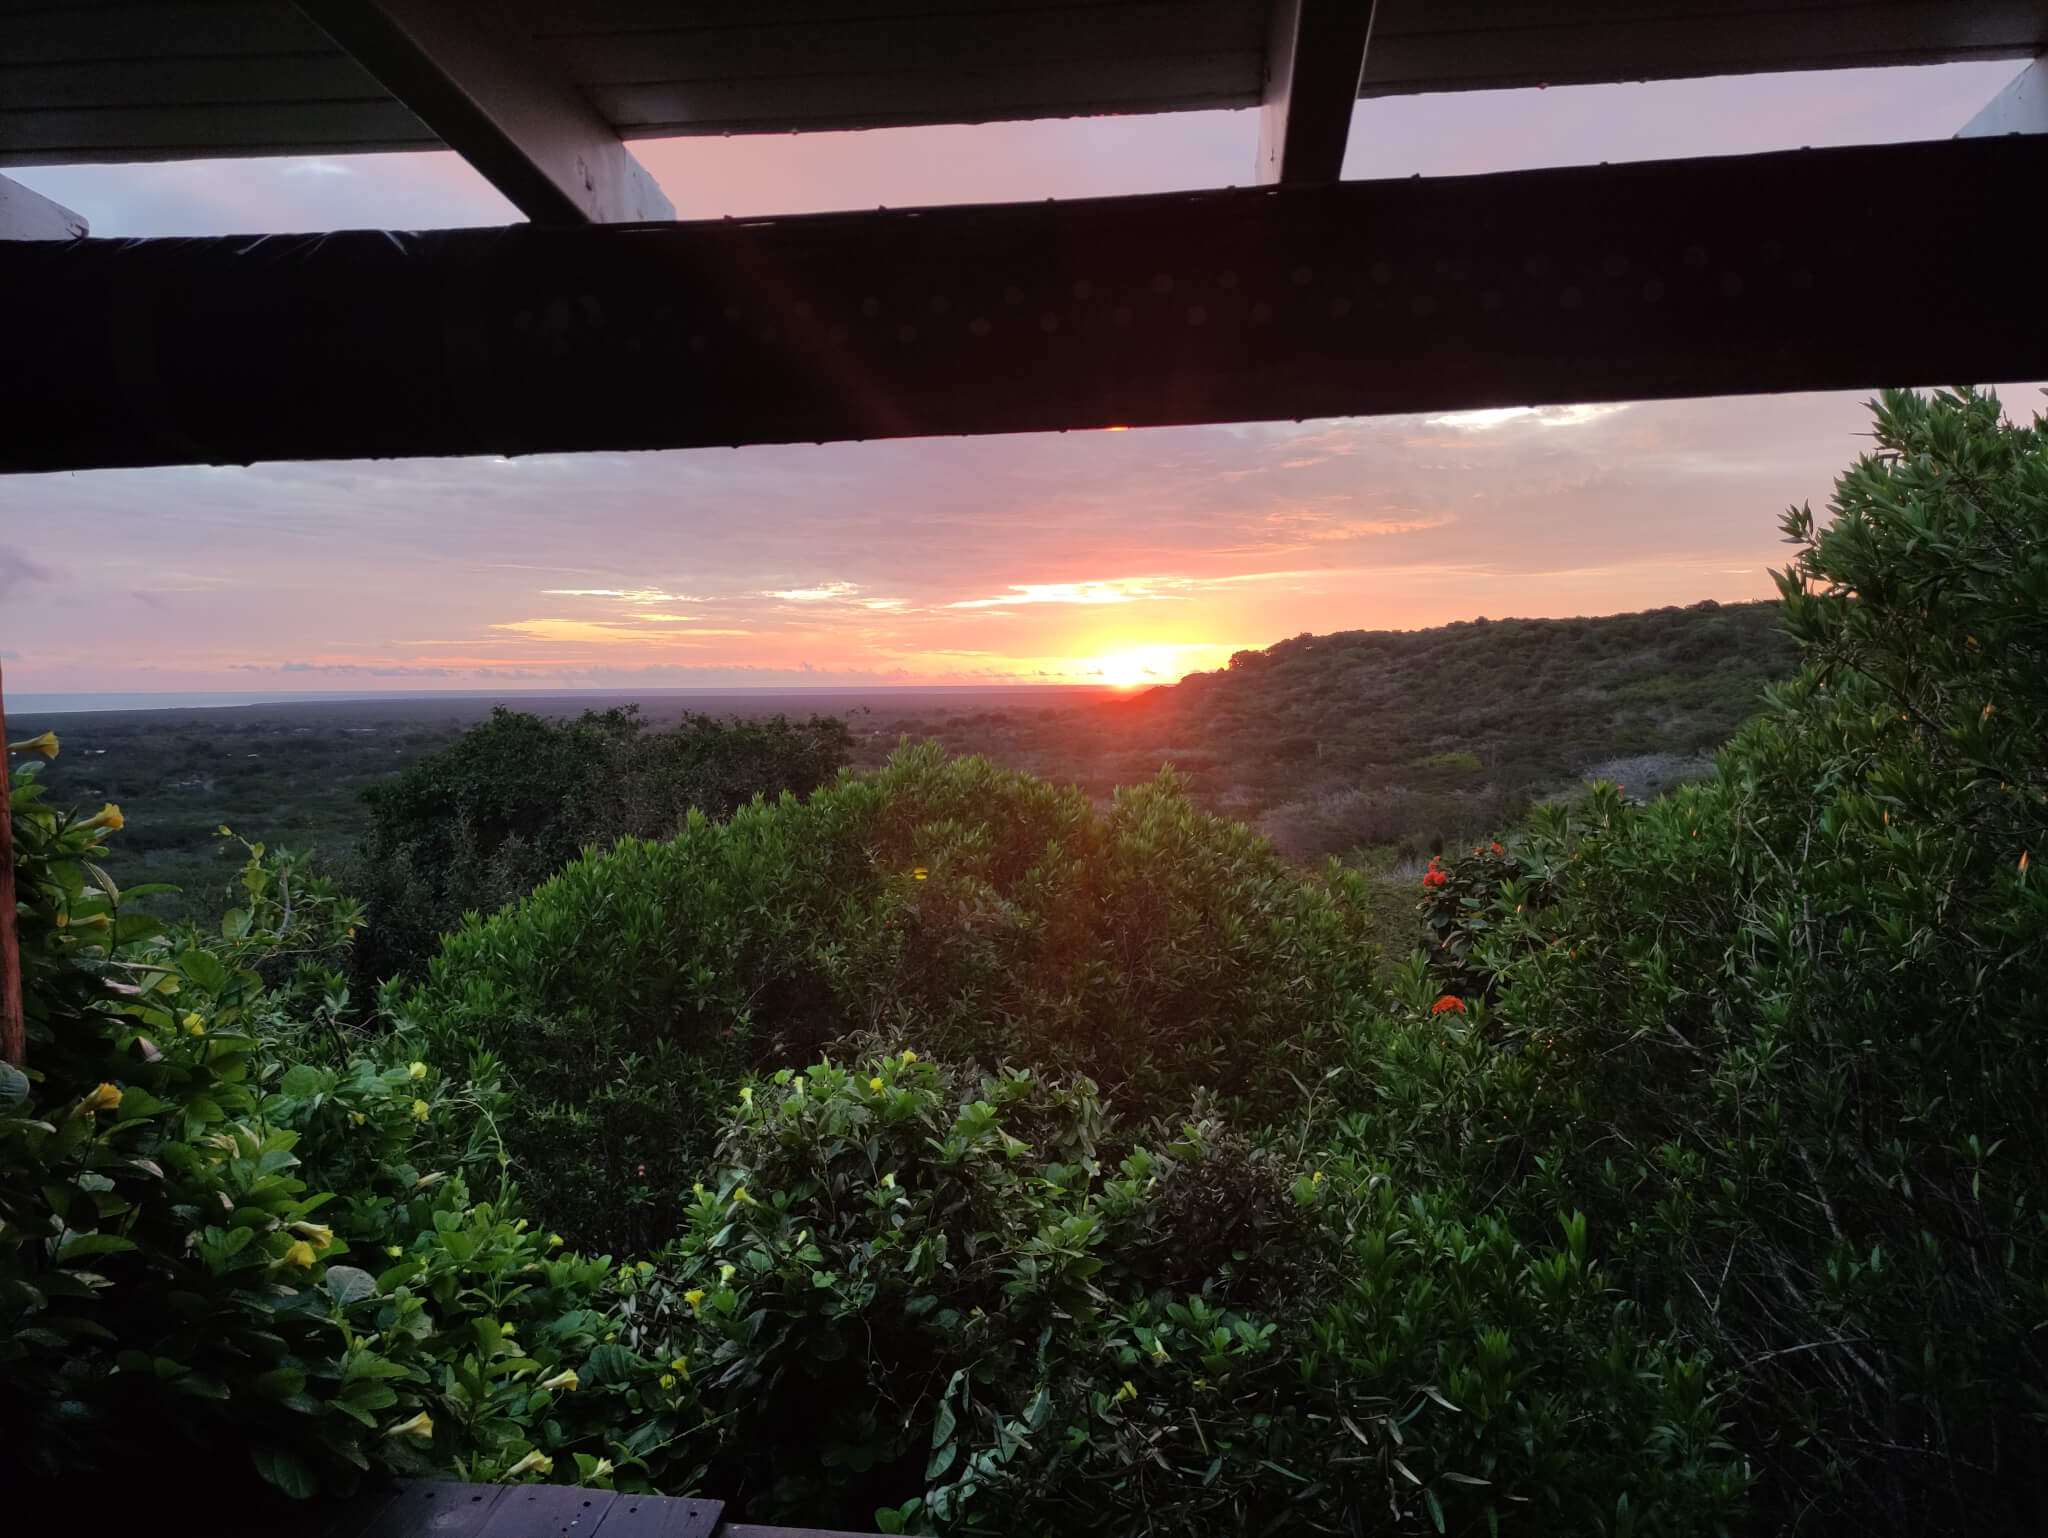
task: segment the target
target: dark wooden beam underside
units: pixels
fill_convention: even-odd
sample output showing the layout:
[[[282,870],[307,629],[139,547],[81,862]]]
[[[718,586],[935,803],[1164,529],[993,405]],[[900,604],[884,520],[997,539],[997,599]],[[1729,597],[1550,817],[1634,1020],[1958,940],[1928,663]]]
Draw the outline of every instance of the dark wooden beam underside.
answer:
[[[15,472],[174,463],[608,450],[1235,421],[2048,376],[2048,310],[1987,279],[1939,209],[2013,209],[2013,188],[2048,185],[2048,135],[1453,178],[696,224],[0,246],[10,366],[0,378],[0,466]]]

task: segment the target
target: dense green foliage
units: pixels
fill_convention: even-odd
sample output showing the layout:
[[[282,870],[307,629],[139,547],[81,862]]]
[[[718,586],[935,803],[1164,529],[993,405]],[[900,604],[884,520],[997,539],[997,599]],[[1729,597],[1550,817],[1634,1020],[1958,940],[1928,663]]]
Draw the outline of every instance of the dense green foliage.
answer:
[[[598,1479],[600,1462],[667,1445],[691,1409],[658,1389],[654,1370],[611,1347],[638,1274],[564,1254],[510,1208],[493,1128],[504,1112],[488,1063],[470,1078],[409,1061],[395,1041],[359,1047],[338,1038],[331,1004],[340,980],[320,964],[343,945],[354,908],[287,858],[248,850],[243,901],[214,931],[164,933],[158,920],[132,913],[99,862],[118,811],[77,819],[48,808],[32,775],[12,791],[31,1045],[27,1072],[0,1064],[0,1482],[117,1463],[124,1477],[184,1487],[197,1459],[231,1482],[249,1465],[291,1494],[350,1484],[363,1472],[459,1471],[483,1479],[570,1467]],[[471,1200],[471,1178],[499,1193],[491,1203]]]
[[[53,805],[119,803],[131,820],[122,840],[105,851],[106,867],[125,890],[150,889],[131,906],[169,921],[214,921],[239,880],[244,854],[239,842],[218,836],[221,825],[259,829],[268,843],[337,861],[354,846],[364,822],[361,791],[453,739],[464,729],[453,711],[412,709],[401,720],[369,707],[336,715],[324,708],[286,705],[269,710],[241,708],[116,712],[36,717],[10,712],[10,722],[22,736],[53,728],[66,745],[61,756],[41,769],[47,794]]]
[[[1999,431],[1994,400],[1897,395],[1877,412],[1877,451],[1842,478],[1827,529],[1798,509],[1785,524],[1801,555],[1783,579],[1788,622],[1806,648],[1810,667],[1724,755],[1715,781],[1639,809],[1610,794],[1539,819],[1507,884],[1465,897],[1462,927],[1480,937],[1466,958],[1499,993],[1489,1030],[1541,1066],[1546,1086],[1519,1113],[1543,1129],[1549,1171],[1617,1235],[1617,1272],[1744,1384],[1740,1413],[1769,1498],[1786,1521],[1850,1518],[1889,1530],[2039,1527],[2038,1470],[2048,1462],[2040,1325],[2048,1302],[2048,1239],[2038,1198],[2048,1178],[2041,1104],[2048,1091],[2048,894],[2030,859],[2048,833],[2048,449],[2038,431]]]
[[[693,809],[720,819],[756,796],[809,790],[830,779],[846,760],[849,739],[843,722],[829,718],[720,721],[690,714],[672,728],[648,732],[635,708],[616,708],[560,723],[498,707],[488,721],[364,793],[370,814],[348,882],[364,902],[370,925],[356,956],[358,976],[372,981],[417,972],[438,941],[470,911],[493,911],[522,896],[589,846],[608,847],[622,837],[672,838]]]
[[[515,1158],[524,1188],[563,1232],[606,1247],[640,1247],[668,1236],[680,1210],[675,1174],[710,1152],[715,1115],[743,1067],[801,1066],[818,1054],[881,1040],[978,1063],[1016,1062],[1091,1073],[1130,1114],[1179,1111],[1202,1085],[1265,1114],[1289,1101],[1331,1024],[1358,1012],[1372,986],[1354,879],[1303,880],[1245,828],[1194,811],[1171,776],[1123,792],[1099,815],[1078,792],[927,748],[904,750],[881,772],[848,777],[807,801],[758,802],[718,825],[695,813],[672,843],[629,842],[577,862],[521,904],[452,935],[405,1013],[445,1057],[486,1049],[516,1064]]]
[[[332,966],[353,911],[291,860],[250,850],[243,903],[216,931],[161,935],[100,878],[98,853],[120,814],[64,818],[29,777],[15,796],[34,1037],[29,1073],[0,1079],[0,1446],[62,1470],[130,1448],[235,1447],[287,1490],[407,1467],[513,1479],[574,1477],[721,1496],[746,1516],[913,1532],[2039,1532],[2048,1441],[2048,1233],[2037,1195],[2048,1183],[2048,892],[2034,862],[2048,827],[2048,442],[1969,394],[1884,398],[1873,453],[1841,478],[1827,526],[1796,509],[1782,612],[1806,659],[1697,784],[1640,805],[1609,784],[1432,866],[1418,889],[1421,949],[1376,975],[1354,875],[1301,875],[1245,829],[1204,815],[1168,775],[1095,808],[1083,793],[922,748],[875,772],[583,856],[500,914],[466,920],[378,1038],[350,1033]],[[622,1264],[557,1249],[526,1204],[628,1254]]]

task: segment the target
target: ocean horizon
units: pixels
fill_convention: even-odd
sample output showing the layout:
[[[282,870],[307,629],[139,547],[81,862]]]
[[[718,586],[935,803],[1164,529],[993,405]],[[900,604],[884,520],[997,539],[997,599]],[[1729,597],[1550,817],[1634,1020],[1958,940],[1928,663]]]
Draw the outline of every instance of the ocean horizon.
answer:
[[[6,693],[4,704],[8,715],[32,716],[120,711],[177,710],[307,703],[357,703],[400,700],[559,699],[623,700],[675,698],[846,695],[922,695],[927,697],[1036,692],[1105,692],[1111,686],[1090,684],[813,684],[787,683],[682,687],[618,688],[435,689],[346,691],[142,691]]]

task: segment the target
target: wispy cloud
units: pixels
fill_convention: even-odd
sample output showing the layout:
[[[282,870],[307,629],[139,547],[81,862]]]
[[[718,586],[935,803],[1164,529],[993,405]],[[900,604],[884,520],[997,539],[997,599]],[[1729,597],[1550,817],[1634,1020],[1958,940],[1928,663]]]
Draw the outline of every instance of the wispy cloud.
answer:
[[[1522,406],[1483,409],[1432,415],[1423,419],[1427,424],[1463,431],[1483,431],[1515,423],[1527,423],[1542,427],[1568,427],[1581,426],[1628,409],[1628,403],[1596,403],[1564,406]]]
[[[0,599],[6,598],[18,585],[31,582],[49,583],[57,580],[57,574],[51,569],[32,560],[12,547],[0,547]]]
[[[943,607],[961,610],[1008,608],[1023,605],[1048,604],[1105,605],[1183,597],[1184,593],[1164,590],[1167,586],[1184,587],[1189,584],[1179,579],[1116,579],[1075,583],[1011,584],[1006,595],[954,601]]]
[[[833,581],[814,586],[779,590],[769,590],[764,596],[794,603],[819,603],[848,600],[860,591],[858,585],[844,581]]]

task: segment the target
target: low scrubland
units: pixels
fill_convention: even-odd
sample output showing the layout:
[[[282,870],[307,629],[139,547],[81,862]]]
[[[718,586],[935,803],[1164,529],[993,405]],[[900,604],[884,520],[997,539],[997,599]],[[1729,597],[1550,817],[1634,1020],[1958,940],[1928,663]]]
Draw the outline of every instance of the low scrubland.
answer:
[[[0,1445],[11,1489],[99,1468],[320,1496],[395,1472],[710,1493],[752,1519],[913,1532],[2034,1532],[2042,1525],[2048,1166],[2048,886],[2033,865],[2048,819],[2048,440],[1970,394],[1883,398],[1873,451],[1841,477],[1827,517],[1792,511],[1781,614],[1801,659],[1695,784],[1643,801],[1603,784],[1438,856],[1412,887],[1413,925],[1379,922],[1355,871],[1301,868],[1166,774],[1100,799],[930,746],[643,841],[624,828],[497,912],[470,912],[420,972],[350,996],[363,910],[294,857],[247,845],[240,903],[216,924],[165,929],[104,873],[122,814],[64,812],[26,772],[12,793],[30,1042],[24,1069],[0,1069]]]

